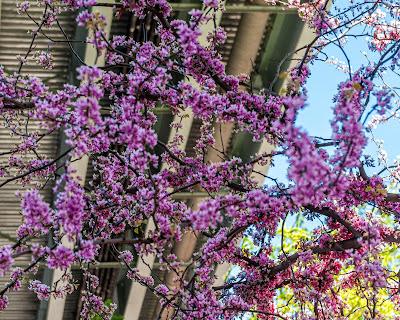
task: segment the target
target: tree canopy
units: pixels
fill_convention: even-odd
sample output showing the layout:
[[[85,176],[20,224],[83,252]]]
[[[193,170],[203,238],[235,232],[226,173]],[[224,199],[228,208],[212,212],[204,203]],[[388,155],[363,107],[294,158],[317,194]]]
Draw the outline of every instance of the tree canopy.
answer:
[[[225,5],[220,0],[203,0],[204,8],[190,11],[188,20],[180,20],[171,14],[171,7],[167,0],[124,0],[113,4],[115,15],[127,10],[143,20],[151,13],[156,23],[157,41],[139,40],[125,36],[107,37],[105,17],[90,8],[105,5],[92,0],[40,0],[36,3],[25,1],[18,4],[20,14],[31,20],[30,10],[39,8],[44,12],[32,33],[31,45],[25,56],[19,57],[19,71],[11,74],[0,68],[0,112],[3,124],[20,142],[3,155],[8,158],[0,166],[1,188],[15,182],[33,187],[20,193],[22,221],[13,243],[0,248],[0,276],[10,277],[8,284],[0,290],[0,309],[7,309],[9,292],[20,288],[24,279],[29,279],[29,287],[40,299],[63,298],[77,287],[69,269],[76,264],[84,274],[81,319],[111,319],[116,305],[103,302],[96,292],[98,278],[90,272],[102,247],[107,245],[128,272],[126,277],[150,290],[162,303],[160,313],[176,319],[375,319],[400,319],[399,234],[400,198],[398,194],[399,163],[390,164],[382,155],[366,154],[365,149],[376,127],[398,118],[398,89],[385,82],[386,76],[398,76],[400,56],[400,7],[396,0],[344,1],[310,0],[266,1],[265,6],[280,6],[284,10],[294,10],[313,32],[313,40],[295,52],[301,54],[294,67],[286,72],[277,71],[274,81],[284,76],[284,88],[279,93],[267,88],[255,89],[251,75],[227,75],[220,53],[226,37],[224,30],[215,24],[205,42],[200,40],[202,25],[213,21]],[[72,43],[57,20],[64,11],[75,11],[77,25],[88,30],[86,43],[96,48],[97,58],[105,56],[106,66],[87,65],[83,60],[77,70],[78,84],[67,83],[60,89],[52,91],[44,81],[22,72],[32,61],[51,71],[53,64],[51,50],[35,52],[36,35],[45,34],[49,26],[58,25],[68,44]],[[311,76],[310,65],[326,57],[325,49],[334,44],[343,52],[345,80],[338,84],[333,103],[327,91],[325,104],[332,103],[331,132],[330,136],[312,136],[296,120],[308,102],[307,81]],[[156,109],[165,108],[182,120],[188,111],[203,124],[192,155],[181,149],[181,121],[172,124],[173,138],[165,144],[156,133],[157,120]],[[238,130],[251,134],[254,140],[268,142],[272,148],[247,160],[231,156],[219,139],[216,124],[222,126],[234,122]],[[173,282],[156,283],[154,277],[142,274],[135,263],[153,255],[172,274]],[[369,44],[368,63],[354,69],[347,58],[345,41],[360,37]],[[44,137],[61,130],[65,134],[67,147],[56,158],[42,158],[38,149]],[[185,263],[170,249],[188,233],[202,240],[189,262]],[[282,181],[257,170],[256,166],[273,165],[276,157],[284,157],[289,165]],[[84,186],[73,164],[88,155],[93,161],[93,178]],[[50,286],[34,276],[40,266],[63,271],[61,278]],[[176,195],[182,192],[203,192],[204,198],[196,208]],[[215,285],[215,270],[222,264],[232,265],[232,271],[222,285]],[[54,202],[46,201],[39,190],[47,183],[54,183]],[[15,258],[28,255],[32,262],[23,268],[15,266]],[[26,123],[38,122],[38,130],[26,131]],[[219,161],[211,161],[207,156],[212,149]],[[260,175],[267,183],[259,186]]]

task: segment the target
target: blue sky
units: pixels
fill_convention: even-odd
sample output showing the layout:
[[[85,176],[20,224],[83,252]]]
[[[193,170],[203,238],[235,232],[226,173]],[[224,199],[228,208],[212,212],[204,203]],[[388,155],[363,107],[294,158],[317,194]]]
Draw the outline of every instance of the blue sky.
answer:
[[[307,107],[299,113],[297,124],[306,129],[309,134],[326,138],[330,138],[331,134],[330,124],[329,122],[332,117],[333,98],[337,91],[337,87],[340,82],[346,80],[347,76],[345,72],[338,70],[337,66],[326,62],[318,61],[310,66],[311,71],[311,75],[307,83],[308,97]],[[394,159],[400,154],[400,145],[397,140],[400,135],[399,125],[398,121],[394,120],[379,126],[373,131],[376,138],[383,139],[385,148],[388,154],[389,163],[392,164]],[[372,53],[368,50],[367,43],[367,39],[363,38],[355,39],[351,40],[345,45],[345,49],[348,56],[354,69],[359,67],[368,63],[368,59],[375,60],[379,58],[377,53]],[[269,174],[271,176],[286,180],[286,173],[287,165],[285,159],[281,157],[276,159],[275,166],[270,169]],[[325,52],[330,59],[337,59],[340,61],[344,61],[343,53],[334,45],[330,45]],[[370,141],[364,153],[369,154],[376,158],[377,149],[374,143]],[[389,71],[385,76],[386,81],[396,84],[397,79]],[[368,173],[371,174],[380,170],[372,167]],[[368,52],[366,57],[364,52]]]

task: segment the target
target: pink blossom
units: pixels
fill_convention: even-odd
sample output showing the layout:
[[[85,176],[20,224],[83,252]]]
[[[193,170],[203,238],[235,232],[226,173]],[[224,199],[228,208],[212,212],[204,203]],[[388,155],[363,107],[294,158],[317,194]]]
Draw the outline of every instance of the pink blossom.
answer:
[[[77,253],[77,257],[78,257],[84,261],[87,262],[93,261],[97,255],[98,250],[98,246],[92,241],[88,240],[82,240],[80,243],[80,248],[78,252]]]
[[[10,245],[7,245],[0,248],[0,276],[2,277],[11,267],[14,262],[14,260],[12,256],[13,251]]]
[[[59,268],[57,269],[65,270],[69,268],[72,264],[74,262],[75,258],[73,251],[65,246],[60,245],[55,248],[56,249],[51,250],[47,259],[47,264],[49,268],[54,269]]]
[[[5,295],[4,295],[0,297],[0,311],[3,310],[5,310],[7,308],[8,304],[8,297]]]
[[[44,201],[42,197],[37,190],[30,190],[25,193],[21,204],[23,217],[24,217],[24,224],[20,228],[18,232],[20,237],[23,237],[25,233],[31,235],[42,234],[47,233],[52,222],[52,211],[49,205]]]
[[[33,291],[37,296],[39,300],[48,300],[50,297],[50,287],[44,284],[37,280],[33,280],[35,281],[31,281],[29,285],[29,290]]]

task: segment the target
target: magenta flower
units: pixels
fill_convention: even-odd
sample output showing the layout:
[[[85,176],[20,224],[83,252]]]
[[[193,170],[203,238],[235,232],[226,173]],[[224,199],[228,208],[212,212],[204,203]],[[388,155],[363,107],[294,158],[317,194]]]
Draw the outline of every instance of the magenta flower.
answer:
[[[90,240],[82,240],[80,243],[80,248],[77,253],[76,256],[86,262],[89,262],[94,260],[97,254],[98,248],[99,247]]]
[[[10,245],[7,245],[0,248],[0,276],[2,277],[11,267],[14,262],[14,260],[12,256],[13,251]]]
[[[74,254],[72,250],[62,245],[58,245],[55,249],[51,250],[48,256],[47,260],[47,264],[49,268],[53,269],[57,269],[65,270],[69,268],[72,264],[74,262],[75,258]]]
[[[21,204],[23,217],[24,217],[24,222],[19,231],[19,235],[21,238],[24,234],[31,235],[38,235],[47,233],[52,222],[53,217],[52,216],[53,213],[48,204],[44,201],[42,197],[37,190],[30,190],[25,193]]]
[[[31,281],[29,285],[29,290],[33,291],[37,296],[39,300],[48,300],[50,297],[50,292],[51,294],[50,287],[42,283],[38,280],[33,280],[35,281]]]
[[[7,308],[8,304],[9,300],[8,302],[8,297],[5,295],[4,295],[0,297],[0,311],[3,310],[5,310]]]

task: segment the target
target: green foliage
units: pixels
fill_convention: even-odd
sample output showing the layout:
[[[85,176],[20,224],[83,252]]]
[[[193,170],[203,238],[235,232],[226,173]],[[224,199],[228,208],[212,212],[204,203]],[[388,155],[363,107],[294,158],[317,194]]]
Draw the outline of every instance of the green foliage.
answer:
[[[361,283],[359,287],[351,288],[335,285],[331,288],[336,292],[338,298],[343,302],[345,318],[351,320],[359,320],[371,318],[368,312],[368,303],[372,300],[377,300],[376,310],[379,314],[384,315],[385,319],[396,319],[400,316],[399,312],[394,303],[390,298],[390,291],[386,289],[374,290],[369,286]],[[306,241],[312,241],[316,239],[316,234],[312,231],[316,224],[305,226],[304,223],[310,223],[299,214],[295,219],[288,219],[282,232],[282,225],[278,228],[277,237],[273,242],[273,250],[271,256],[276,259],[282,252],[282,243],[284,252],[289,255],[299,251],[299,244]],[[293,290],[289,287],[283,287],[277,291],[277,295],[275,298],[278,312],[285,315],[295,315],[303,309],[313,310],[314,306],[309,301],[301,305],[293,298]],[[400,270],[400,251],[395,244],[386,244],[377,257],[384,268],[388,270]],[[389,226],[394,224],[392,215],[381,212],[374,212],[375,217],[380,216],[380,222]],[[340,284],[344,282],[339,277],[345,277],[354,271],[352,267],[348,267],[344,266],[339,274],[335,278],[335,283]],[[367,206],[357,208],[360,215],[371,213],[371,210],[378,210]],[[388,279],[390,287],[396,288],[398,285],[395,275]],[[332,236],[334,235],[334,230],[324,230]],[[314,255],[314,259],[318,259],[318,255]],[[282,233],[284,238],[282,242]]]
[[[123,320],[123,316],[119,314],[114,314],[111,319],[112,320]],[[96,314],[97,315],[92,316],[91,320],[103,320],[103,319],[100,315]],[[111,299],[107,299],[105,302],[105,304],[108,308],[112,303],[112,301]]]
[[[256,248],[256,247],[251,237],[247,236],[244,236],[242,240],[242,253],[247,256],[248,255],[253,252]]]

